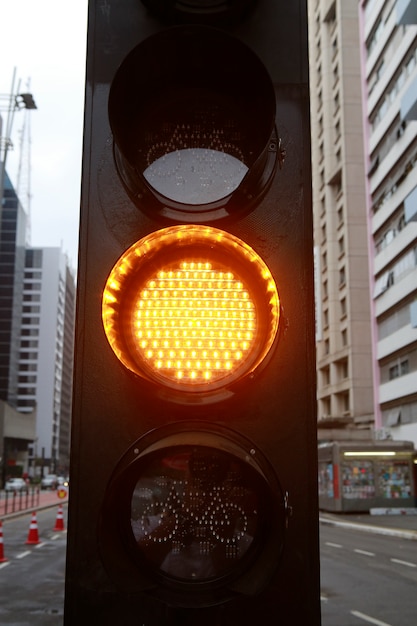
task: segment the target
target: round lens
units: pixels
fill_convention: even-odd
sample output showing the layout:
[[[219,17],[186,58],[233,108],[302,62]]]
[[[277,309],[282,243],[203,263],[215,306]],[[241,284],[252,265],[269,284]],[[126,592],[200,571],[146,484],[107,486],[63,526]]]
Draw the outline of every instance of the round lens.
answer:
[[[186,446],[161,450],[156,455],[152,455],[138,479],[133,492],[131,511],[131,525],[136,544],[141,554],[151,566],[165,575],[189,581],[202,581],[227,575],[249,554],[262,528],[262,509],[260,484],[260,475],[250,466],[230,453],[203,446]]]
[[[107,281],[103,297],[103,323],[110,344],[120,360],[130,369],[137,374],[168,386],[189,391],[208,391],[228,384],[254,370],[262,361],[270,349],[277,333],[279,317],[279,300],[277,290],[269,269],[252,248],[231,234],[210,227],[193,225],[172,227],[155,232],[136,243],[117,262]]]

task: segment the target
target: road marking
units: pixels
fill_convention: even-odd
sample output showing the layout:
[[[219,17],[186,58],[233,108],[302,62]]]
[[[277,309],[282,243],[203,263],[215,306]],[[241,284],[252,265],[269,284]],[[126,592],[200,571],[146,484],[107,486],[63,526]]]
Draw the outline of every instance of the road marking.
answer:
[[[392,625],[372,617],[362,613],[358,611],[350,611],[351,614],[369,623],[373,624],[377,626],[392,626]]]
[[[0,569],[2,569],[10,564],[10,561],[5,562],[0,564]]]
[[[395,563],[403,565],[410,567],[415,568],[417,567],[417,564],[409,562],[394,558],[391,558],[390,560]]]
[[[35,546],[36,549],[41,547],[45,545],[45,542],[42,542],[38,544]]]
[[[339,548],[341,548],[344,547],[340,544],[335,543],[331,542],[326,542],[326,545],[332,547]]]
[[[354,549],[354,552],[363,555],[375,557],[375,553],[359,549]]]
[[[321,594],[320,597],[321,602],[325,602],[325,604],[328,600],[327,596],[323,594]]]
[[[15,556],[17,557],[15,558],[19,559],[23,558],[29,555],[30,553],[31,555],[31,551],[26,551],[21,553]]]

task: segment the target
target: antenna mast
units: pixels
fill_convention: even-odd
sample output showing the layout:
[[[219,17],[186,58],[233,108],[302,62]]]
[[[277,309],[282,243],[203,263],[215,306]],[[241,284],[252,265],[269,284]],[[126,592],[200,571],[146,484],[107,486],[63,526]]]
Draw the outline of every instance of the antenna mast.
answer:
[[[19,132],[20,137],[19,140],[19,159],[16,186],[16,193],[27,214],[27,229],[26,233],[27,239],[27,243],[30,243],[31,237],[31,148],[32,139],[31,136],[31,109],[24,108],[22,127]],[[30,87],[30,79],[27,80],[27,90],[29,93]]]

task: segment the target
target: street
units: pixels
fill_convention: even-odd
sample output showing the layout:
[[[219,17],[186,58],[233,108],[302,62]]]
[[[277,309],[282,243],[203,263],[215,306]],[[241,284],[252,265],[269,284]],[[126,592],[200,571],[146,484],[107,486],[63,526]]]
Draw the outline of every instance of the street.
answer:
[[[417,541],[320,524],[322,626],[364,626],[371,624],[375,626],[414,626],[417,613]],[[54,532],[58,506],[37,512],[37,522],[39,543],[34,545],[26,544],[30,530],[31,515],[27,514],[3,522],[4,555],[8,560],[0,565],[0,623],[5,626],[63,626],[63,610],[65,565],[66,531]],[[66,509],[64,505],[64,525],[67,529]]]
[[[0,624],[6,626],[62,626],[63,620],[66,534],[66,530],[57,532],[54,531],[58,510],[58,506],[36,512],[39,544],[26,544],[29,534],[31,519],[31,514],[26,514],[3,522],[4,555],[8,560],[0,564]],[[64,511],[64,524],[66,529],[66,505]]]
[[[410,540],[336,527],[320,525],[322,622],[323,626],[365,626],[370,623],[379,626],[415,626],[417,611],[417,542]]]

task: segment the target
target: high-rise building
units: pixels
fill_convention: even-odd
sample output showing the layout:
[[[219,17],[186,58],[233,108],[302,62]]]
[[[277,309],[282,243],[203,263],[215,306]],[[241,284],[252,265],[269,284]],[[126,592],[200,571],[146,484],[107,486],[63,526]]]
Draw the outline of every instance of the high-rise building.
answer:
[[[35,456],[43,460],[43,464],[54,470],[67,471],[69,462],[74,326],[75,310],[75,280],[65,255],[60,248],[30,248],[27,243],[27,216],[6,172],[4,172],[0,221],[0,399],[10,407],[7,414],[9,423],[13,415],[18,415],[20,438],[2,442],[1,446],[7,453],[7,462],[23,464],[26,471],[28,443],[33,440],[33,423],[36,415],[36,434],[33,451]],[[2,474],[3,478],[9,473],[3,459]],[[27,434],[24,433],[25,416],[27,416]]]
[[[59,440],[58,447],[58,457],[61,471],[66,473],[69,466],[72,403],[74,338],[75,307],[76,297],[76,287],[72,270],[66,265],[65,292],[65,304],[64,323],[63,346],[62,373],[62,380],[60,394]]]
[[[21,204],[6,172],[4,172],[4,187],[2,195],[2,200],[0,230],[0,399],[17,408],[18,353],[19,349],[21,312],[22,306],[25,257],[27,216]]]
[[[360,15],[364,108],[364,117],[367,184],[367,210],[371,256],[373,341],[376,427],[381,436],[402,440],[412,440],[417,447],[417,3],[413,0],[360,0]]]
[[[69,269],[66,256],[60,248],[26,248],[18,369],[17,410],[23,413],[37,407],[37,439],[35,449],[35,456],[42,457],[52,471],[64,471],[68,469],[70,433],[73,346],[75,283],[74,277]]]
[[[374,423],[371,323],[368,258],[365,173],[363,143],[359,23],[358,0],[309,0],[309,32],[314,227],[316,279],[318,419],[319,440],[368,435]]]

